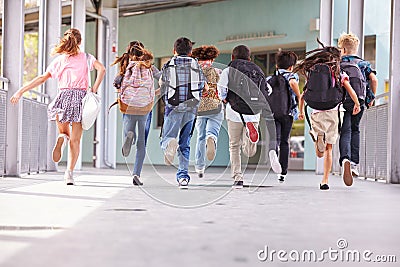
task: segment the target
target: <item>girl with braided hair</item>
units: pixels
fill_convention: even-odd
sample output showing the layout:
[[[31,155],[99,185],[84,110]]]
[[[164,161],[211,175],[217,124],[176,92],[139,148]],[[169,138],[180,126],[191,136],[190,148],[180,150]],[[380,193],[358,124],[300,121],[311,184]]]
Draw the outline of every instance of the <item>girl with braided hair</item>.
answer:
[[[151,52],[145,49],[143,44],[139,41],[131,41],[128,46],[125,53],[124,53],[114,61],[112,65],[119,64],[119,72],[117,76],[114,80],[114,85],[120,94],[121,85],[124,88],[131,86],[141,81],[151,79],[152,83],[153,78],[160,79],[161,73],[157,68],[152,65],[153,56]],[[140,179],[141,172],[145,155],[145,149],[150,128],[152,113],[140,114],[126,110],[123,114],[123,131],[125,137],[122,148],[122,154],[125,158],[129,156],[133,144],[136,144],[136,156],[133,171],[132,170],[133,185],[139,186],[143,184]],[[134,68],[139,71],[135,72],[134,73]]]
[[[332,164],[332,146],[335,144],[339,134],[338,130],[339,118],[338,114],[340,105],[328,110],[316,110],[314,109],[311,115],[311,126],[310,135],[315,143],[316,153],[317,157],[321,158],[324,157],[324,171],[323,178],[320,184],[320,190],[329,190],[328,179]],[[353,111],[353,115],[360,112],[360,104],[356,94],[350,84],[348,75],[340,70],[340,60],[341,62],[340,50],[335,47],[329,46],[324,46],[318,39],[318,43],[323,46],[306,53],[306,58],[303,60],[295,67],[294,72],[298,72],[307,78],[309,74],[317,64],[323,64],[328,65],[331,71],[333,88],[337,83],[346,90],[355,104]],[[299,118],[304,120],[304,92],[299,102],[300,113]]]

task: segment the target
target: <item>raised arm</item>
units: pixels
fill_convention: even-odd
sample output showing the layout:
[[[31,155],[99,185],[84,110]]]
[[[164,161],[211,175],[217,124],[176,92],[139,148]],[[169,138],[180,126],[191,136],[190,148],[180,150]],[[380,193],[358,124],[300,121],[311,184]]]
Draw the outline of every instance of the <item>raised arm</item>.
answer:
[[[346,90],[351,98],[355,104],[353,110],[353,115],[355,115],[359,113],[360,111],[360,103],[359,103],[357,95],[351,86],[349,81],[347,79],[343,81],[343,85]]]
[[[10,99],[11,103],[14,104],[18,103],[19,99],[21,98],[24,93],[42,84],[48,79],[52,76],[51,75],[49,72],[45,72],[45,73],[39,76],[38,76],[29,82],[29,83],[22,87],[16,92],[13,95]]]

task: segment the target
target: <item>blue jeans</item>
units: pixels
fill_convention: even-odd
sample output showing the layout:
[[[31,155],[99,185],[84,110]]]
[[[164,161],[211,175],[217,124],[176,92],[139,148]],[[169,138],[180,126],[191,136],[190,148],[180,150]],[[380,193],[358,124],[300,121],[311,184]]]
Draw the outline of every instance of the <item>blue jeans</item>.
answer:
[[[140,177],[145,156],[145,127],[147,115],[133,115],[123,114],[123,126],[124,136],[126,137],[128,131],[132,131],[134,134],[134,139],[136,143],[136,157],[133,171],[133,175],[137,175]],[[136,124],[137,126],[137,133],[136,130]]]
[[[365,106],[361,106],[361,110],[357,115],[352,115],[352,110],[344,112],[344,115],[341,130],[339,143],[340,157],[339,162],[342,166],[342,160],[347,159],[356,164],[359,164],[360,133],[359,127]]]
[[[288,168],[289,150],[289,143],[290,133],[292,129],[293,121],[293,116],[289,115],[288,115],[280,117],[276,118],[275,117],[276,139],[275,146],[275,150],[278,151],[278,146],[279,148],[279,161],[282,168],[281,174],[286,176]]]
[[[215,144],[217,147],[217,141],[222,122],[224,118],[223,109],[220,113],[203,116],[198,116],[196,122],[196,127],[198,135],[197,137],[195,159],[195,166],[197,170],[204,170],[205,168],[206,139],[209,137],[213,138]]]
[[[150,112],[147,116],[145,127],[145,146],[147,146],[147,141],[150,129],[152,118],[152,111],[150,111]]]
[[[168,115],[164,116],[164,122],[162,132],[162,138],[160,143],[163,151],[166,151],[167,146],[171,139],[175,139],[179,136],[178,145],[179,143],[178,152],[178,156],[179,164],[176,176],[177,180],[181,178],[186,178],[190,180],[190,175],[189,177],[188,171],[190,151],[190,144],[192,129],[195,117],[195,114],[191,112],[179,112],[172,110]]]

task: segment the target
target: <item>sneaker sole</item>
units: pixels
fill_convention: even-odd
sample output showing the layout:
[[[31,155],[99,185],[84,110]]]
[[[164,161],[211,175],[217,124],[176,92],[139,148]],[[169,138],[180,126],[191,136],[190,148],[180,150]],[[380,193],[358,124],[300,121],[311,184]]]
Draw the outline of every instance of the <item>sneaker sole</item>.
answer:
[[[318,152],[323,154],[325,151],[326,146],[325,143],[324,138],[325,140],[325,135],[320,133],[319,133],[317,137],[316,145]]]
[[[207,159],[210,161],[214,160],[216,152],[215,145],[215,143],[213,139],[209,137],[206,142],[207,150],[206,155],[207,153]]]
[[[168,144],[166,149],[164,157],[164,161],[166,165],[172,165],[176,152],[178,145],[178,143],[176,139],[171,139],[171,140]]]
[[[133,135],[134,135],[132,131],[129,131],[127,134],[125,141],[122,148],[122,154],[124,157],[128,157],[130,153],[131,148],[133,140]]]
[[[351,165],[349,161],[345,161],[343,164],[343,180],[346,186],[351,186],[353,183],[353,179],[351,169]]]
[[[53,162],[54,162],[58,163],[61,159],[62,155],[62,148],[64,141],[64,137],[60,136],[57,139],[57,140],[52,152],[52,158]]]
[[[72,179],[67,179],[66,181],[66,185],[74,185],[74,180]]]
[[[269,152],[269,156],[271,163],[271,167],[274,172],[274,173],[279,174],[282,172],[282,169],[278,159],[276,155],[277,154],[273,152],[275,151],[271,151]]]
[[[136,186],[142,186],[143,184],[137,177],[133,177],[132,180],[133,185]]]
[[[318,150],[317,144],[315,141],[314,145],[315,144],[316,155],[318,158],[322,158],[324,155],[324,153],[323,153]]]
[[[252,122],[247,122],[246,125],[247,134],[249,138],[252,143],[257,143],[259,140],[259,136],[258,131]],[[253,136],[249,133],[254,132],[254,134]]]

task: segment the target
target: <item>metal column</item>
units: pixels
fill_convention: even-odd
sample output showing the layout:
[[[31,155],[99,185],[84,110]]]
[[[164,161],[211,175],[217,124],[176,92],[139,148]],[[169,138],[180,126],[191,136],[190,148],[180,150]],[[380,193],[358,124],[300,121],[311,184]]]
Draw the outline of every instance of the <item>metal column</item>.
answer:
[[[51,51],[55,44],[57,44],[61,35],[61,15],[62,11],[61,1],[53,1],[41,0],[39,12],[39,42],[38,69],[39,73],[44,73],[47,67],[54,57],[50,55]],[[57,127],[55,122],[48,122],[47,148],[47,171],[57,171],[57,164],[52,161],[52,151],[57,135]],[[49,79],[43,86],[43,90],[49,97],[50,102],[56,97],[58,85],[56,79]]]
[[[118,0],[104,0],[100,9],[101,15],[97,17],[103,23],[100,23],[98,34],[98,58],[106,67],[106,74],[99,92],[102,97],[102,109],[97,121],[96,135],[99,142],[96,148],[96,153],[97,157],[96,162],[96,167],[101,168],[107,167],[114,168],[116,167],[116,141],[117,135],[116,131],[117,127],[117,117],[115,108],[108,113],[107,110],[108,106],[114,102],[116,97],[112,83],[116,73],[116,67],[109,67],[110,65],[117,55],[118,21]]]
[[[19,159],[20,155],[19,151],[20,145],[18,132],[22,131],[20,123],[20,111],[21,103],[13,105],[8,101],[11,96],[19,89],[22,84],[24,61],[24,0],[14,0],[12,1],[3,1],[4,5],[2,26],[3,34],[2,64],[3,76],[9,79],[10,83],[8,87],[7,101],[7,131],[6,166],[6,175],[11,176],[20,176],[20,171]]]
[[[358,53],[358,55],[362,58],[363,58],[364,52],[364,0],[348,0],[348,29],[347,29],[349,33],[351,32],[356,35],[359,38],[360,42]]]
[[[85,0],[73,0],[72,3],[71,25],[72,28],[76,28],[80,31],[82,39],[81,46],[80,44],[80,49],[81,51],[85,51],[85,38],[86,16],[86,5]],[[75,166],[75,169],[78,170],[82,169],[82,141],[80,144],[80,149],[81,153],[80,153]],[[91,83],[89,80],[89,84]]]
[[[334,0],[321,0],[320,3],[320,21],[319,38],[321,42],[325,45],[332,45],[333,37],[333,28],[334,4]],[[322,158],[318,158],[317,156],[316,161],[316,174],[323,174],[324,168],[324,159]],[[307,131],[308,133],[308,128]]]
[[[388,174],[389,172],[388,182],[393,183],[400,183],[400,126],[398,122],[398,117],[400,113],[400,0],[392,0],[391,28],[390,65],[390,92],[389,115],[389,122],[388,163]]]
[[[319,38],[324,44],[325,45],[330,45],[332,44],[333,36],[333,13],[334,1],[332,0],[321,0],[320,3],[320,27]]]

